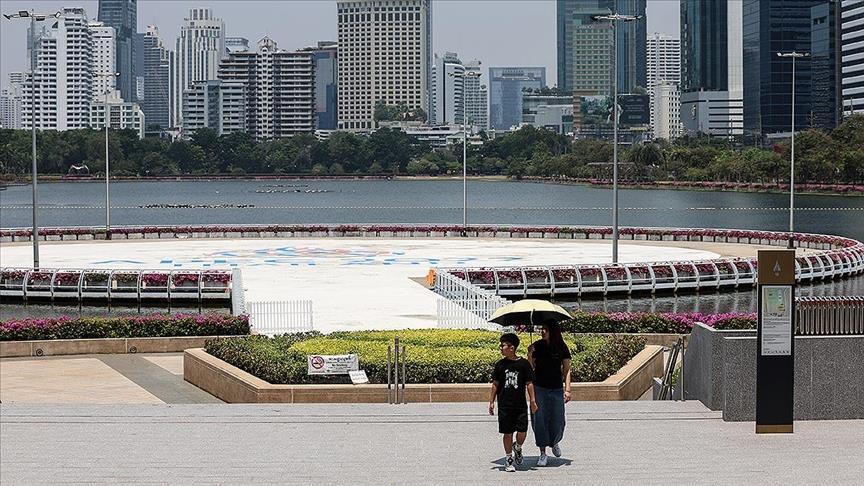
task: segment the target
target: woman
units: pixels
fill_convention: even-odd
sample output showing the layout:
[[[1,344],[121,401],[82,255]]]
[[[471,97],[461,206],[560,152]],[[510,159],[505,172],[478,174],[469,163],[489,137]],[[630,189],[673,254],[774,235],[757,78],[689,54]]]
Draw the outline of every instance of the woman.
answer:
[[[570,391],[571,383],[570,371],[571,367],[571,354],[563,339],[559,325],[553,322],[542,324],[541,334],[542,338],[531,345],[528,351],[528,359],[534,369],[535,379],[534,383],[536,400],[539,409],[532,416],[532,426],[536,444],[541,451],[537,466],[547,466],[546,448],[551,448],[554,455],[560,458],[561,452],[559,444],[563,437],[565,425],[564,404],[570,401],[571,397]]]

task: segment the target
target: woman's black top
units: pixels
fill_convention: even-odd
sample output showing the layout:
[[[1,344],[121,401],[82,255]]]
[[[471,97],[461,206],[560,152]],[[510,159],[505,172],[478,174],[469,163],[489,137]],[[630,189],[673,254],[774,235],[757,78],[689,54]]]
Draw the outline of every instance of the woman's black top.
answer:
[[[541,339],[532,344],[532,356],[534,364],[535,386],[551,389],[563,388],[563,381],[561,367],[563,360],[572,358],[569,350],[566,345],[559,349],[553,349],[553,347],[547,344],[545,340]]]

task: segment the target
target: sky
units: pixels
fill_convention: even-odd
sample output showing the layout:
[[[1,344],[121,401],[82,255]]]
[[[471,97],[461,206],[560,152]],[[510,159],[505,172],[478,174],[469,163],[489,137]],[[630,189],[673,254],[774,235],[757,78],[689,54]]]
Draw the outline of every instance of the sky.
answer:
[[[557,78],[556,53],[555,0],[433,0],[433,48],[435,53],[456,52],[463,61],[479,59],[486,68],[497,66],[546,66],[548,83],[553,84]],[[216,16],[225,20],[227,36],[248,38],[252,44],[265,35],[272,37],[281,49],[292,50],[316,44],[320,40],[337,40],[336,0],[198,0],[138,0],[138,32],[144,32],[147,25],[157,25],[165,43],[172,48],[189,9],[195,7],[210,7]],[[8,85],[8,72],[25,70],[27,65],[26,42],[28,21],[0,19],[0,85]],[[96,19],[98,0],[0,0],[0,12],[7,13],[33,9],[44,13],[56,11],[63,7],[84,7],[90,19]],[[679,0],[647,0],[648,32],[660,32],[679,36]]]

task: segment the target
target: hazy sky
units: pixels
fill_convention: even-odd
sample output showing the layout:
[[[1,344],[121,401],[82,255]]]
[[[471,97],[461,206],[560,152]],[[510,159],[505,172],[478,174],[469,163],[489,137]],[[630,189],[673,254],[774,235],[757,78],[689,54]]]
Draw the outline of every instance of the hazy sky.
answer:
[[[547,81],[554,85],[556,78],[556,53],[555,0],[433,0],[433,50],[438,53],[446,51],[457,52],[463,61],[479,59],[486,68],[494,66],[547,66]],[[164,42],[172,49],[184,19],[191,7],[208,7],[225,22],[228,36],[247,37],[252,44],[264,35],[272,37],[282,49],[292,50],[314,44],[320,40],[336,40],[336,0],[202,0],[198,1],[176,0],[138,0],[138,32],[144,32],[148,24],[158,26]],[[0,85],[8,84],[8,72],[26,69],[26,33],[29,22],[22,20],[7,21],[0,18]],[[679,36],[679,0],[648,0],[648,32],[661,32]],[[0,11],[6,13],[34,8],[41,12],[52,12],[64,7],[85,7],[89,18],[96,19],[98,0],[0,0]]]

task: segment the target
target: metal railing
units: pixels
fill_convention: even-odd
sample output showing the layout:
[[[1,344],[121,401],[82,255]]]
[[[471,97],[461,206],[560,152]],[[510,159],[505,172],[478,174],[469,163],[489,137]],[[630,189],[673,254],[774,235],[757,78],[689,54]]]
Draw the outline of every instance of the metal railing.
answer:
[[[444,329],[473,329],[500,330],[501,326],[488,322],[487,318],[481,317],[480,314],[492,316],[488,309],[478,310],[476,305],[474,306],[475,313],[467,308],[473,303],[476,304],[477,301],[454,301],[443,298],[438,298],[436,311],[438,327]],[[488,305],[491,307],[499,304],[493,301]]]
[[[110,269],[55,268],[47,269],[19,268],[5,267],[0,270],[0,295],[13,298],[30,299],[110,300],[153,301],[185,301],[230,300],[232,295],[233,272],[225,270]]]
[[[468,328],[501,329],[497,325],[488,323],[488,320],[498,308],[511,303],[508,299],[501,297],[490,291],[481,288],[453,274],[446,272],[438,272],[435,277],[434,291],[444,298],[438,300],[437,305],[438,326],[444,328]]]
[[[796,323],[796,335],[855,335],[864,334],[864,296],[834,296],[832,297],[809,297],[796,299],[797,316]]]
[[[246,301],[245,307],[249,317],[251,332],[271,336],[290,333],[308,332],[313,330],[313,312],[311,300],[297,300],[293,301]]]

